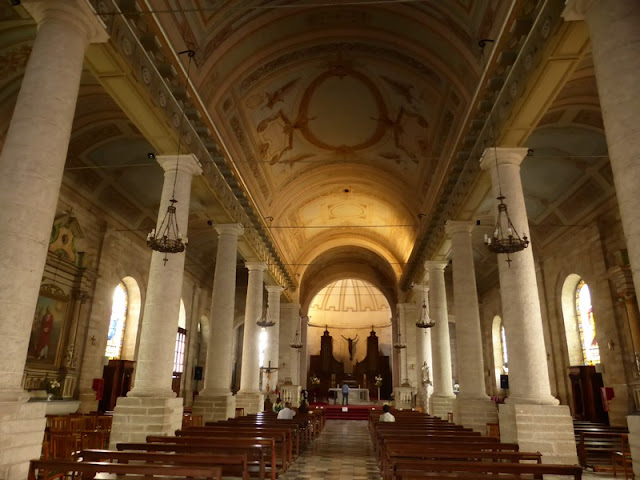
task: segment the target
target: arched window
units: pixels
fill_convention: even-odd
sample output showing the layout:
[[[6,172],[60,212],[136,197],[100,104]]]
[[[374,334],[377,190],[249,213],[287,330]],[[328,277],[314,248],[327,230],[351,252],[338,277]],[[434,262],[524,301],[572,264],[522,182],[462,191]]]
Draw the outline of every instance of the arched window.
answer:
[[[183,373],[184,371],[184,361],[186,346],[186,312],[182,298],[180,301],[179,318],[179,324],[177,333],[174,360],[174,374]]]
[[[105,356],[111,359],[120,359],[127,316],[128,302],[128,293],[125,285],[122,281],[114,291],[112,303],[111,315],[109,327],[107,344],[105,352]]]
[[[575,295],[575,303],[576,315],[582,348],[584,365],[594,365],[600,363],[600,356],[599,349],[596,338],[595,322],[594,318],[590,291],[588,285],[581,279],[576,288]]]
[[[505,374],[508,374],[508,356],[506,338],[505,329],[503,324],[501,322],[500,329],[501,347],[501,351],[503,362],[503,370]]]

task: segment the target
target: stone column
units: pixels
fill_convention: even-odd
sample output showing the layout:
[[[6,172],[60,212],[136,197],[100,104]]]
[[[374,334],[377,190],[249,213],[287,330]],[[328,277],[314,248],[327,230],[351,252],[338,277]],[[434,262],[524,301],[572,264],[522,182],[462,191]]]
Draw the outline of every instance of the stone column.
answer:
[[[193,289],[190,320],[187,332],[187,348],[185,354],[185,361],[183,377],[183,394],[185,407],[191,407],[193,403],[193,380],[195,368],[197,361],[195,357],[197,348],[198,326],[200,319],[200,304],[201,288],[194,285]]]
[[[9,480],[26,478],[29,460],[40,457],[43,436],[45,405],[41,403],[26,403],[29,397],[22,389],[21,385],[35,309],[61,184],[78,93],[85,52],[89,44],[108,41],[103,25],[86,0],[52,0],[45,2],[23,2],[24,6],[38,23],[38,31],[26,69],[0,157],[2,172],[0,179],[0,226],[0,276],[3,280],[0,292],[0,342],[0,432],[11,432],[10,441],[0,443],[0,477]]]
[[[452,412],[454,397],[453,389],[451,355],[445,282],[444,270],[449,263],[444,261],[427,261],[424,266],[428,273],[430,290],[429,299],[429,307],[431,318],[435,323],[431,333],[433,364],[433,393],[430,399],[430,414],[447,420],[448,412]]]
[[[152,251],[148,284],[142,323],[136,367],[135,387],[124,397],[118,398],[113,417],[113,424],[110,439],[110,448],[114,448],[116,443],[143,441],[147,434],[171,434],[182,426],[183,398],[177,398],[172,390],[172,376],[180,303],[184,273],[185,252],[170,255],[165,265],[163,253]],[[176,199],[176,215],[178,230],[186,241],[192,177],[203,172],[195,156],[190,155],[158,155],[157,160],[164,170],[164,181],[156,229],[160,226],[172,197]]]
[[[479,310],[472,244],[472,233],[475,223],[470,221],[450,221],[446,222],[446,232],[451,237],[452,245],[454,310],[456,321],[456,338],[457,358],[461,360],[458,365],[458,374],[460,389],[454,407],[454,421],[482,433],[486,433],[486,423],[497,423],[497,408],[487,395],[484,378],[484,369]]]
[[[634,284],[636,297],[640,298],[640,212],[637,206],[640,201],[640,162],[640,127],[636,119],[640,106],[640,86],[638,80],[640,73],[640,3],[636,0],[617,0],[608,2],[585,0],[568,0],[563,16],[568,21],[585,19],[591,39],[591,49],[609,155]],[[629,416],[628,421],[634,471],[636,475],[640,475],[640,421],[637,416]]]
[[[203,415],[204,421],[224,420],[235,417],[236,398],[231,394],[231,384],[233,357],[232,345],[235,301],[237,250],[238,236],[242,235],[244,231],[241,224],[216,224],[215,228],[218,234],[218,243],[210,312],[210,327],[207,352],[207,359],[204,371],[204,388],[194,401],[193,414]]]
[[[281,325],[279,339],[279,384],[282,385],[287,379],[291,379],[291,384],[295,385],[299,385],[297,360],[298,360],[297,350],[290,347],[290,344],[294,341],[299,324],[300,316],[299,317],[300,303],[286,303],[281,305]]]
[[[422,408],[424,412],[428,412],[429,384],[423,383],[428,370],[429,379],[431,379],[431,329],[415,327],[416,335],[416,372],[415,379],[417,387],[417,406]],[[416,297],[416,321],[422,320],[424,310],[424,315],[429,319],[429,311],[427,303],[428,295],[428,287],[423,285],[416,285],[413,290],[420,293]]]
[[[308,324],[309,316],[302,317],[301,326],[301,335],[303,347],[299,352],[299,383],[303,389],[307,390],[308,368],[308,331],[309,329]]]
[[[259,377],[260,373],[259,356],[259,339],[260,329],[256,322],[262,317],[263,295],[264,288],[263,281],[266,264],[262,262],[246,262],[245,265],[249,272],[245,312],[240,390],[236,397],[237,406],[245,409],[245,414],[253,414],[263,410],[264,398],[259,389]]]
[[[509,351],[509,395],[506,405],[501,405],[499,415],[502,441],[519,443],[521,449],[528,451],[532,448],[543,453],[545,463],[576,463],[577,459],[572,420],[568,406],[558,406],[558,400],[551,395],[539,296],[532,248],[533,244],[522,251],[511,255],[511,264],[507,263],[504,255],[498,255],[498,263],[504,327]],[[498,197],[501,188],[512,224],[520,236],[528,234],[529,228],[520,174],[520,165],[527,153],[527,148],[487,148],[481,162],[481,168],[490,172],[494,197]],[[554,434],[540,436],[540,432],[552,425]]]
[[[279,352],[281,319],[280,308],[280,297],[284,288],[281,286],[277,285],[275,286],[267,286],[266,289],[268,293],[268,310],[270,318],[275,321],[275,325],[267,329],[268,335],[268,345],[266,351],[264,367],[267,367],[271,361],[271,367],[276,369],[269,374],[268,383],[266,377],[263,381],[263,388],[267,396],[270,392],[266,390],[268,385],[270,391],[274,391],[278,383],[279,375]]]
[[[404,304],[397,304],[397,309],[398,313],[397,322],[398,334],[394,340],[394,343],[400,341],[406,345],[407,341],[406,328],[406,312]],[[398,349],[399,368],[398,370],[400,378],[399,379],[399,386],[403,386],[404,383],[408,381],[407,360],[407,348]]]

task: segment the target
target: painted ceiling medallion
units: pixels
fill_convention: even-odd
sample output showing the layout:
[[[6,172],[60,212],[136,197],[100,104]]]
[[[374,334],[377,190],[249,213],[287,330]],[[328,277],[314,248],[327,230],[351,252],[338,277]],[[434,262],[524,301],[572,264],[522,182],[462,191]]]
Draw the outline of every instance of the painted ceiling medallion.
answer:
[[[293,126],[285,114],[280,110],[274,115],[265,119],[258,124],[257,131],[261,141],[259,149],[262,157],[272,165],[276,164],[286,152],[292,149],[293,137]]]
[[[413,112],[407,111],[402,107],[399,112],[396,120],[393,125],[394,139],[396,147],[404,151],[414,162],[418,163],[421,157],[426,154],[428,142],[426,138],[428,123],[423,117]]]
[[[301,133],[312,144],[320,148],[342,154],[348,154],[354,151],[367,148],[377,143],[384,135],[388,126],[386,108],[381,94],[373,82],[366,76],[348,66],[334,66],[311,82],[302,98],[298,117]]]
[[[355,204],[343,203],[341,204],[329,205],[329,218],[365,218],[366,205],[360,204]]]

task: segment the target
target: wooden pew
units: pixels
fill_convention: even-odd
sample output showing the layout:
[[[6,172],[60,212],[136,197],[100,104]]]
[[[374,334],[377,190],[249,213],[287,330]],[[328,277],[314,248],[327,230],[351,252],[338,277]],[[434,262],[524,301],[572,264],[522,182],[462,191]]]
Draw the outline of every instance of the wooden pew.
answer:
[[[462,478],[472,478],[476,479],[483,478],[541,478],[541,475],[559,475],[571,477],[575,480],[580,480],[582,476],[582,468],[576,465],[538,464],[493,462],[478,462],[427,460],[402,460],[393,465],[393,473],[396,480],[439,479]],[[496,477],[497,473],[502,475]]]
[[[275,443],[275,447],[279,453],[276,457],[276,461],[280,460],[279,466],[284,473],[292,461],[293,450],[292,449],[292,438],[290,430],[283,428],[250,426],[246,427],[220,424],[216,426],[196,427],[192,427],[188,429],[176,431],[176,436],[185,437],[209,437],[213,438],[221,436],[225,437],[248,438],[254,438],[261,437],[274,439]]]
[[[177,444],[198,446],[203,445],[210,445],[222,447],[229,446],[247,446],[260,445],[266,448],[266,454],[265,463],[270,469],[271,479],[276,480],[277,471],[276,448],[274,439],[270,437],[253,437],[241,438],[228,436],[222,437],[186,437],[164,436],[148,436],[146,439],[147,443],[173,443]]]
[[[47,479],[51,476],[76,472],[82,474],[82,478],[93,478],[100,473],[114,474],[119,476],[137,475],[145,478],[160,477],[164,480],[189,478],[207,480],[222,480],[221,468],[202,465],[164,465],[150,464],[136,465],[105,462],[77,462],[69,460],[31,460],[27,480]]]
[[[256,472],[260,480],[265,480],[266,468],[265,458],[268,458],[267,449],[262,445],[228,445],[224,446],[210,445],[176,444],[174,443],[120,443],[116,445],[117,451],[132,452],[166,453],[185,454],[224,455],[232,456],[241,455],[247,459],[247,464],[250,474],[253,467],[257,467]]]
[[[578,448],[578,455],[580,463],[583,467],[589,467],[594,469],[594,471],[612,470],[613,466],[612,455],[616,452],[629,452],[628,434],[624,433],[606,432],[581,432],[579,437]]]
[[[113,462],[127,464],[139,462],[154,464],[173,465],[206,465],[218,467],[222,468],[222,474],[226,476],[241,476],[243,480],[250,480],[246,454],[239,454],[231,455],[227,453],[189,453],[143,452],[120,451],[104,450],[83,450],[78,455],[80,461],[87,462]]]

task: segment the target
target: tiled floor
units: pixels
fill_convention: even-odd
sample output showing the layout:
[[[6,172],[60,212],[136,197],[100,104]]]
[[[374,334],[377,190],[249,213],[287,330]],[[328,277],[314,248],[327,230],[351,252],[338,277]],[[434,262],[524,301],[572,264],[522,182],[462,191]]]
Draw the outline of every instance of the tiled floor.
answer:
[[[373,454],[373,449],[367,428],[367,421],[360,421],[330,420],[319,438],[298,458],[284,475],[280,476],[278,480],[381,480],[380,473]],[[615,478],[610,474],[584,472],[583,480],[606,480]]]
[[[284,480],[380,480],[380,473],[375,459],[366,421],[354,421],[332,420],[327,422],[325,428],[319,438],[298,458],[284,475],[278,478]]]

